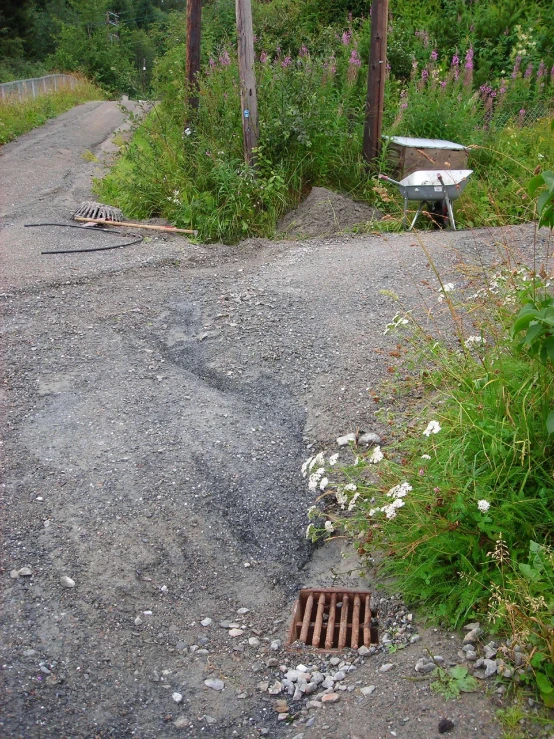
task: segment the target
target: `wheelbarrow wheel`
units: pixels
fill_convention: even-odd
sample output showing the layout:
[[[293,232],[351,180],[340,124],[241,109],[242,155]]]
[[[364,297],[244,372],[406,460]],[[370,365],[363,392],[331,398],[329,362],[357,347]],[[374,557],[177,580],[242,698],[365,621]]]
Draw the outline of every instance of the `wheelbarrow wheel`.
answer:
[[[449,216],[446,200],[433,201],[430,213],[433,226],[436,229],[442,229],[446,228],[449,221]]]

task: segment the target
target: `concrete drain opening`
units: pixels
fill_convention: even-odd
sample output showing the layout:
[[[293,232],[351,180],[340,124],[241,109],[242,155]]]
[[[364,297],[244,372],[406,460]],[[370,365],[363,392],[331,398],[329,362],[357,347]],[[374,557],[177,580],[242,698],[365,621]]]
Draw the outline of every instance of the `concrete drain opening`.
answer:
[[[294,607],[288,643],[289,646],[298,641],[309,646],[327,650],[341,650],[345,648],[357,649],[363,645],[367,647],[378,642],[378,635],[376,626],[372,624],[372,614],[370,606],[371,592],[354,590],[332,589],[302,589]]]

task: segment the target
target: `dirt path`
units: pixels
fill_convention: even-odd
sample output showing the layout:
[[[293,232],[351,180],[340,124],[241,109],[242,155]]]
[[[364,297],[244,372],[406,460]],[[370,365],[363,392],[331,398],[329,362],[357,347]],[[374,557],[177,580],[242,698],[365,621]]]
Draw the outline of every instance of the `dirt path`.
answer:
[[[386,375],[392,345],[382,331],[397,307],[382,289],[392,290],[413,306],[436,299],[431,271],[412,235],[340,238],[291,243],[248,242],[237,248],[192,245],[176,237],[100,254],[40,256],[40,250],[59,243],[80,245],[85,236],[44,230],[30,238],[24,222],[66,219],[71,207],[86,197],[95,166],[79,158],[84,148],[101,155],[110,132],[122,122],[116,107],[92,102],[3,148],[1,161],[7,187],[4,194],[2,346],[3,356],[3,675],[6,700],[2,735],[23,738],[161,737],[338,737],[426,739],[437,736],[439,718],[450,717],[457,737],[499,737],[500,729],[491,722],[495,708],[482,691],[450,704],[429,691],[428,682],[413,682],[415,661],[429,650],[456,663],[460,638],[430,630],[393,655],[382,647],[374,656],[350,655],[338,703],[321,707],[267,692],[284,664],[333,671],[328,655],[287,653],[275,640],[284,641],[293,600],[299,586],[346,584],[372,587],[357,575],[332,575],[356,568],[333,546],[314,552],[305,539],[306,509],[313,501],[298,471],[312,444],[334,450],[334,436],[357,429],[388,432],[377,424],[367,395]],[[499,234],[432,236],[429,247],[445,275],[453,275],[457,258],[492,258]],[[419,631],[399,602],[377,595],[382,631],[400,629],[406,642]],[[288,698],[291,718],[279,722],[274,703]],[[204,685],[209,678],[223,680],[222,692]],[[33,574],[12,579],[9,572],[25,567]],[[231,621],[244,628],[242,635],[230,636]],[[373,695],[363,696],[360,687],[377,686]],[[531,230],[522,229],[515,236],[525,242]],[[378,672],[387,661],[396,664],[389,672]]]

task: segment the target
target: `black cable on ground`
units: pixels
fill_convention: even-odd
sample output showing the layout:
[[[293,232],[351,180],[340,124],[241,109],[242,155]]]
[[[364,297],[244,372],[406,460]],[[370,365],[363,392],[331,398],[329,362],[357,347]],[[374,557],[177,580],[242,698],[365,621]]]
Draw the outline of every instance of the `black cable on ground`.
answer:
[[[142,242],[145,237],[141,236],[130,242],[110,246],[86,248],[82,249],[40,251],[42,255],[80,253],[92,252],[110,250],[121,248],[137,244]],[[89,232],[108,234],[114,234],[121,236],[120,232],[112,229],[100,229],[70,224],[58,223],[39,223],[35,224],[24,224],[25,227],[37,227],[48,226],[74,228],[85,230]]]

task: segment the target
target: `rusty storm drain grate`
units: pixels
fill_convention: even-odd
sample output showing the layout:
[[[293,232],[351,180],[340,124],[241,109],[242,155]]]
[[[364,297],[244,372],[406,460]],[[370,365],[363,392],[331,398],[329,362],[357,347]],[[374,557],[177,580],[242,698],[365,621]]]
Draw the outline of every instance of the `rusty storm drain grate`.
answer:
[[[298,641],[320,649],[333,650],[348,648],[357,649],[363,645],[367,647],[378,642],[377,626],[372,625],[372,614],[370,606],[371,592],[336,589],[302,589],[293,609],[293,615],[288,642],[289,646]]]

